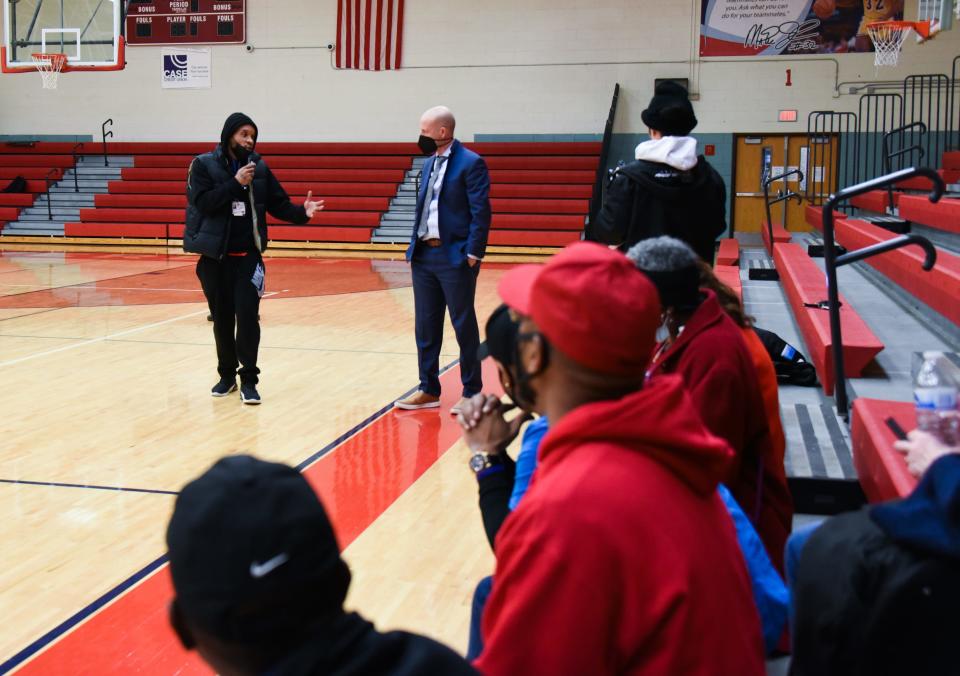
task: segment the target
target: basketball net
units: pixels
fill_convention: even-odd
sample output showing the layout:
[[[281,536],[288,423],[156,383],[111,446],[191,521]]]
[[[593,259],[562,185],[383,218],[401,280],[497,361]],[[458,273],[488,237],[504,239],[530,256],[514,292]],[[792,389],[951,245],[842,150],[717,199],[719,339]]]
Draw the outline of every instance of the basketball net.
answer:
[[[919,39],[925,40],[929,38],[931,34],[929,21],[912,22],[902,21],[883,21],[869,23],[866,28],[868,34],[875,47],[875,67],[894,67],[898,65],[900,54],[904,43],[911,31],[916,30]]]
[[[34,53],[32,55],[34,64],[41,77],[43,89],[57,89],[58,77],[67,61],[67,55],[59,53]]]

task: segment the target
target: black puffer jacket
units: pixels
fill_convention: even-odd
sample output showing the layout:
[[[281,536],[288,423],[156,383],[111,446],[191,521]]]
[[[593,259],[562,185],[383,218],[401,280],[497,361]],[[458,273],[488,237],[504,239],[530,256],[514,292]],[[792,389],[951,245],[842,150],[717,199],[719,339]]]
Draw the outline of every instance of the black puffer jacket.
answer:
[[[595,222],[587,229],[587,239],[617,246],[624,252],[641,240],[666,235],[672,236],[688,243],[704,261],[713,264],[715,239],[726,230],[726,190],[724,181],[703,156],[699,156],[697,165],[688,171],[681,171],[668,165],[644,160],[637,160],[617,169],[607,190],[603,205]]]
[[[960,454],[937,459],[910,497],[834,517],[819,527],[803,547],[792,592],[794,606],[792,676],[938,676],[960,673],[956,644],[960,631],[960,491]]]
[[[226,250],[232,220],[232,201],[239,200],[247,202],[259,235],[260,251],[267,248],[267,227],[266,216],[267,212],[279,219],[298,224],[304,224],[309,220],[303,207],[291,203],[287,194],[267,165],[256,152],[251,153],[250,160],[257,162],[251,190],[247,190],[237,181],[228,156],[221,143],[213,151],[196,157],[191,164],[187,178],[187,205],[183,248],[185,252],[197,253],[216,259],[222,258]]]

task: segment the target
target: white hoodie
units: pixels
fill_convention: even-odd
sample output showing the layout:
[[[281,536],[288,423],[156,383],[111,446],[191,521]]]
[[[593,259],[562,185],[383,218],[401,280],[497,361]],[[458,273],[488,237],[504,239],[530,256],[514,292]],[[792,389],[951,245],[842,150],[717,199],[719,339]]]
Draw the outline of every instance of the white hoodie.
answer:
[[[667,165],[681,171],[688,171],[697,165],[697,141],[691,137],[684,137],[666,136],[659,139],[652,139],[639,144],[635,151],[635,159],[648,161]]]

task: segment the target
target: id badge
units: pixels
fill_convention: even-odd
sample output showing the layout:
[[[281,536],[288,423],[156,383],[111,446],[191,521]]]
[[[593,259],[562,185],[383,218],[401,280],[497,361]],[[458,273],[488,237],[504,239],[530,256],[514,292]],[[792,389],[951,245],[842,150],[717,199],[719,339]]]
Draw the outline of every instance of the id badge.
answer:
[[[237,200],[232,202],[232,212],[233,216],[242,216],[246,215],[246,207],[245,202]]]

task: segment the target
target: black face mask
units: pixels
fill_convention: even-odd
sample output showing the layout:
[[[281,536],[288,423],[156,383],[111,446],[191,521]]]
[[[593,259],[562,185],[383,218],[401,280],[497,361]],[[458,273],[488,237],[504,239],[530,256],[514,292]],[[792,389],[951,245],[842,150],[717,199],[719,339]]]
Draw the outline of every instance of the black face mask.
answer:
[[[436,152],[438,147],[436,140],[421,133],[417,142],[418,147],[424,155],[430,155]]]
[[[240,164],[243,165],[247,164],[251,155],[253,151],[248,150],[244,147],[240,145],[234,146],[233,152]]]
[[[549,365],[549,346],[542,334],[534,333],[520,333],[516,345],[516,355],[514,368],[515,374],[508,396],[518,407],[533,412],[537,395],[530,384],[530,380],[543,372]],[[540,335],[542,346],[542,362],[537,372],[526,372],[521,355],[521,341]]]

